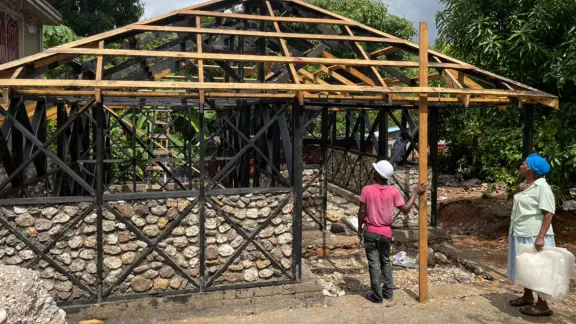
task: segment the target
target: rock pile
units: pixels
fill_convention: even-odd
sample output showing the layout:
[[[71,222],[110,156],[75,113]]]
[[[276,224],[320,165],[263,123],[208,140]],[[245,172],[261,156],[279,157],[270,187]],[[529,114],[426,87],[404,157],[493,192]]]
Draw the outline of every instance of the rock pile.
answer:
[[[66,323],[65,316],[65,312],[57,307],[55,302],[48,292],[45,284],[34,271],[13,266],[0,266],[0,323],[5,324],[17,323],[44,324],[62,324]]]

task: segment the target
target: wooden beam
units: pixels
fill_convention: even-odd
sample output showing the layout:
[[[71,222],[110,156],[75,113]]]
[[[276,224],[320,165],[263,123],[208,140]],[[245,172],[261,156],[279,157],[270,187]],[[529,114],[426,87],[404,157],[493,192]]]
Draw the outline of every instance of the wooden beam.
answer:
[[[373,52],[370,54],[371,58],[376,59],[384,55],[391,54],[396,52],[400,50],[400,49],[396,47],[391,46]]]
[[[370,70],[371,69],[379,84],[379,86],[386,87],[387,87],[387,85],[378,71],[376,67],[372,66],[370,66]],[[365,51],[361,44],[358,42],[354,42],[354,46],[356,47],[358,53],[362,56],[364,60],[369,60],[371,59]],[[351,27],[345,26],[345,29],[349,35],[350,36],[354,36],[354,34],[350,28]]]
[[[198,33],[202,34],[243,36],[254,37],[277,38],[286,38],[313,40],[349,41],[384,43],[399,44],[403,44],[407,42],[403,40],[395,38],[372,37],[362,36],[346,36],[340,35],[318,34],[292,33],[256,31],[254,30],[243,30],[219,28],[197,28],[189,27],[167,26],[133,25],[129,29],[140,31],[155,31],[173,33],[190,33],[194,34]]]
[[[335,67],[338,67],[344,70],[357,78],[361,80],[365,83],[369,85],[374,86],[376,85],[374,81],[370,78],[356,69],[352,67],[345,65],[339,65]],[[332,59],[336,58],[335,56],[330,53],[326,51],[323,51],[322,54],[323,57]],[[328,67],[329,70],[332,67]]]
[[[320,71],[321,71],[326,74],[330,75],[330,76],[346,85],[356,85],[355,83],[349,80],[343,76],[336,72],[327,68],[325,65],[320,65]]]
[[[61,54],[84,55],[90,55],[95,56],[99,55],[110,56],[141,57],[172,58],[176,58],[196,60],[200,59],[204,60],[225,61],[252,62],[263,62],[283,64],[291,63],[314,64],[323,64],[327,66],[334,65],[365,66],[384,66],[405,67],[418,68],[418,62],[402,61],[367,60],[326,58],[308,57],[261,56],[257,55],[222,54],[210,53],[199,53],[168,51],[131,50],[121,49],[85,49],[75,48],[73,49],[47,50],[47,52],[56,51]],[[430,63],[429,68],[446,68],[462,70],[469,70],[473,66],[467,65],[444,63]]]
[[[20,66],[20,67],[16,69],[14,73],[12,74],[11,79],[14,79],[18,78],[24,68],[24,66]]]
[[[195,16],[218,17],[223,18],[236,19],[260,21],[285,22],[319,24],[339,25],[354,26],[358,24],[353,21],[340,20],[332,19],[323,19],[299,17],[268,16],[262,16],[246,14],[228,13],[208,11],[193,10],[180,11],[180,13],[185,14],[189,14]]]
[[[68,48],[74,48],[94,42],[97,42],[101,40],[106,39],[113,36],[118,36],[129,31],[129,28],[123,27],[114,30],[89,37],[84,38],[76,41],[51,48],[51,50],[63,49]],[[0,71],[18,67],[28,64],[33,63],[35,65],[44,66],[48,64],[41,65],[40,62],[51,58],[58,53],[48,51],[44,51],[44,52],[36,54],[20,59],[16,60],[0,65]],[[49,60],[50,63],[54,61]]]
[[[421,304],[428,300],[428,232],[428,218],[427,193],[424,193],[419,200],[419,300]],[[428,183],[428,103],[426,94],[420,94],[419,113],[419,183]],[[424,22],[420,22],[420,54],[419,58],[420,68],[420,86],[428,86],[428,24]]]
[[[464,88],[457,78],[457,74],[452,74],[452,70],[446,69],[437,69],[441,74],[445,82],[449,85],[454,88]],[[460,98],[466,108],[469,107],[470,103],[471,96],[469,95],[461,95]],[[440,59],[438,57],[434,56],[433,55],[434,60],[439,63],[442,63]]]
[[[487,89],[464,89],[421,87],[397,87],[391,88],[351,85],[315,85],[260,83],[230,83],[226,84],[216,83],[170,82],[140,81],[84,80],[62,80],[50,79],[44,80],[32,79],[28,80],[18,79],[0,80],[0,87],[73,87],[93,89],[97,88],[104,89],[157,89],[200,90],[231,90],[278,91],[338,92],[361,93],[398,94],[464,94],[490,96],[537,98],[555,99],[557,97],[541,92],[513,90]],[[46,91],[44,95],[50,95],[50,91]]]
[[[204,62],[203,60],[199,60],[197,61],[198,71],[198,80],[200,83],[204,83]],[[197,54],[202,54],[203,52],[203,43],[202,34],[197,34],[196,37]],[[200,104],[204,104],[205,102],[205,91],[201,90],[202,91],[199,91],[200,100]],[[201,28],[201,18],[200,16],[196,16],[195,23],[197,28]]]
[[[301,84],[299,79],[298,74],[293,63],[288,63],[288,67],[293,80],[295,84]],[[292,57],[288,49],[287,44],[284,38],[279,38],[279,39],[284,57]],[[275,17],[274,11],[269,1],[265,0],[264,2],[267,8],[269,16],[273,18]],[[301,91],[296,93],[300,105],[304,105],[304,98]],[[275,29],[278,34],[282,34],[278,21],[274,21],[273,24]]]

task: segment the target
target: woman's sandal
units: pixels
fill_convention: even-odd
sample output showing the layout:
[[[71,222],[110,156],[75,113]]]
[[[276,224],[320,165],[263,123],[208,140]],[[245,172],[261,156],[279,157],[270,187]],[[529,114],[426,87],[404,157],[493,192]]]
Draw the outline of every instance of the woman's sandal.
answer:
[[[519,297],[518,299],[512,300],[509,301],[509,304],[514,307],[529,306],[534,305],[534,301],[528,302],[524,301],[523,297]]]
[[[534,306],[528,306],[530,307],[521,308],[520,311],[523,314],[529,316],[541,317],[542,316],[551,316],[553,315],[553,311],[549,309],[543,311],[538,309]]]

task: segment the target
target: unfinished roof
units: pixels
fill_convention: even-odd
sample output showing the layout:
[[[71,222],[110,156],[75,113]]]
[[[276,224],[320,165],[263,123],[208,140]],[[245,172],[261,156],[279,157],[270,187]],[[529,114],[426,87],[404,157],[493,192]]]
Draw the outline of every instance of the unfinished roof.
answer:
[[[287,99],[297,97],[302,101],[330,100],[364,102],[386,105],[416,105],[420,94],[428,94],[428,102],[466,106],[538,103],[557,108],[558,98],[521,83],[499,76],[432,50],[428,51],[429,79],[444,80],[437,83],[440,87],[420,86],[417,75],[420,67],[418,45],[298,0],[213,0],[53,48],[41,53],[0,65],[0,86],[5,93],[39,96],[92,97],[101,92],[103,96],[131,98],[148,97],[205,99],[214,98]],[[52,79],[41,78],[50,71]],[[368,47],[380,49],[368,52]]]

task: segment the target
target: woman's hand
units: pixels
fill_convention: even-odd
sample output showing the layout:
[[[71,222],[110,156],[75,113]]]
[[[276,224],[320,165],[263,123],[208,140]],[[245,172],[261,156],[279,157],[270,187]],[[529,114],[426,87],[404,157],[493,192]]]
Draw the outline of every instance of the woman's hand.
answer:
[[[518,186],[518,192],[523,191],[527,189],[532,186],[531,184],[527,184],[526,182],[522,183]]]
[[[535,243],[535,247],[537,251],[541,252],[544,246],[544,238],[540,236],[539,235],[536,239]]]

